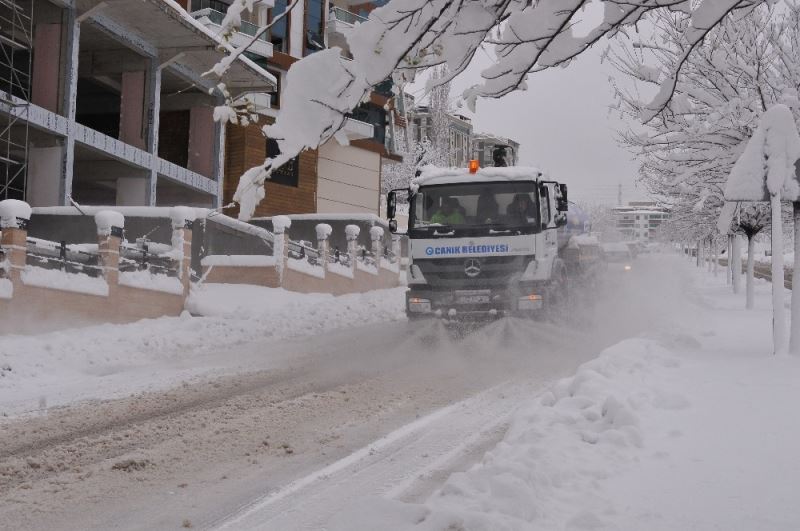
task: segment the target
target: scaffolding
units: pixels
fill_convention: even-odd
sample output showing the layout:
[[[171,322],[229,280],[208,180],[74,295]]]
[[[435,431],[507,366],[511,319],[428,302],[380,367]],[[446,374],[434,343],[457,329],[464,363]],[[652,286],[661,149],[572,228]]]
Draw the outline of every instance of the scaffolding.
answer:
[[[33,0],[0,0],[0,200],[9,199],[25,199],[28,158],[28,115],[31,98],[31,75],[33,32]]]

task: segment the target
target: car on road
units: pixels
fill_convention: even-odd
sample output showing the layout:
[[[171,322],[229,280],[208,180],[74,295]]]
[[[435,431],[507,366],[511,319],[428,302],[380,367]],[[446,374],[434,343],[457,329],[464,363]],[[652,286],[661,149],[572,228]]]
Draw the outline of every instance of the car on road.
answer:
[[[608,271],[617,271],[628,272],[632,270],[633,256],[627,244],[619,242],[612,242],[608,243],[603,243],[601,247]]]

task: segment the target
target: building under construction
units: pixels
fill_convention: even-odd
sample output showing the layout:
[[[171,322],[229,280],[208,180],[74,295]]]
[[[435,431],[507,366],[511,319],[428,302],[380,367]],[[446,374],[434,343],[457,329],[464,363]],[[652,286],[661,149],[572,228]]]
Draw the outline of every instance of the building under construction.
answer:
[[[160,0],[0,0],[0,199],[22,198],[34,206],[66,205],[72,200],[85,204],[128,205],[182,204],[217,207],[221,201],[225,128],[213,120],[213,108],[222,102],[214,92],[217,81],[202,75],[224,57],[219,38],[174,3]],[[275,91],[275,78],[244,57],[233,64],[225,80],[233,96]]]

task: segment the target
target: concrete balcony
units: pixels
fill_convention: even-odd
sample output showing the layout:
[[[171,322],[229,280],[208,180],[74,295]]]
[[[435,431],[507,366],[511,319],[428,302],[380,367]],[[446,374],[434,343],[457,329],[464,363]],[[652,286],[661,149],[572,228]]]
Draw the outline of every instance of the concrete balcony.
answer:
[[[349,55],[349,47],[347,43],[347,38],[354,26],[365,21],[365,18],[335,6],[330,9],[327,24],[327,34],[330,47],[336,46],[341,47],[345,55]]]
[[[210,8],[206,8],[190,13],[194,18],[216,34],[221,36],[221,24],[226,14]],[[230,42],[235,47],[240,47],[249,43],[254,35],[260,30],[259,26],[243,20],[238,32],[233,34]],[[268,39],[266,33],[258,38],[248,50],[254,54],[268,58],[273,56],[273,45]]]

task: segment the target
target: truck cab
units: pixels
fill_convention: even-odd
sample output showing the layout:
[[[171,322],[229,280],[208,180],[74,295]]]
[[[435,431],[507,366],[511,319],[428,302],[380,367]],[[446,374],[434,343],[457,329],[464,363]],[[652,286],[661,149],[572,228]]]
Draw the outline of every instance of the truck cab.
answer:
[[[566,223],[567,200],[566,186],[546,179],[541,170],[525,167],[495,167],[479,169],[473,166],[469,169],[427,167],[411,184],[410,189],[391,191],[387,199],[391,227],[399,194],[405,195],[409,203],[409,261],[406,309],[409,318],[438,317],[453,319],[507,315],[528,315],[545,310],[567,293],[567,270],[559,255],[558,228]]]

